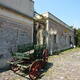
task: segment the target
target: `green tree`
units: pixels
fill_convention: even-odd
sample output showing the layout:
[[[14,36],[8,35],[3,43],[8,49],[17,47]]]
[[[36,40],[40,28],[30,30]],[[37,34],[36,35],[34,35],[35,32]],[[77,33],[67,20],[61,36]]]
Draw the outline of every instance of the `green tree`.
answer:
[[[80,29],[77,29],[76,32],[76,40],[75,38],[77,45],[78,46],[80,47]]]

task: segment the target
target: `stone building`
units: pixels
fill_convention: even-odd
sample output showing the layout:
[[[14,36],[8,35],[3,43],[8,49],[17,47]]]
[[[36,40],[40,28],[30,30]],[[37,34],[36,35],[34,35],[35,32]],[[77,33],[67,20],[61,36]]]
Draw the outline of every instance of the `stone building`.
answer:
[[[46,43],[47,44],[47,48],[48,48],[51,54],[56,51],[57,51],[70,48],[74,45],[74,30],[70,29],[68,25],[50,13],[49,12],[42,14],[42,16],[38,15],[37,14],[36,18],[40,24],[39,20],[40,21],[43,21],[45,24],[44,28],[45,28],[44,32],[42,27],[42,30],[40,29],[42,32],[43,30],[43,35],[46,35],[44,36],[46,37],[42,36],[42,37],[44,37],[42,38],[41,39],[39,36],[39,40]],[[43,39],[44,38],[46,38],[45,41],[42,41],[45,39]],[[40,34],[42,34],[41,32]]]
[[[17,50],[17,46],[20,45],[30,43],[41,44],[41,45],[43,44],[47,44],[46,48],[47,47],[49,49],[50,53],[51,53],[58,50],[66,49],[71,47],[71,44],[75,45],[74,44],[74,34],[73,30],[69,29],[67,24],[66,24],[62,21],[50,13],[45,13],[41,15],[35,16],[34,18],[34,1],[32,0],[0,0],[0,69],[8,65],[7,62],[11,57],[11,53],[16,51]]]
[[[31,0],[0,0],[0,68],[2,68],[6,66],[7,65],[7,61],[11,58],[11,52],[13,52],[17,50],[17,46],[22,44],[33,43],[33,23],[34,7],[34,2]]]

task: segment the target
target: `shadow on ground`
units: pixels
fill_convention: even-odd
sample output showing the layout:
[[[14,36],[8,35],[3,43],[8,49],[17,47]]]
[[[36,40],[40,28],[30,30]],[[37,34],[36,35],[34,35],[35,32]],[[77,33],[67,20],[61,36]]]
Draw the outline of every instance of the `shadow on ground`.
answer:
[[[49,63],[48,61],[47,65],[46,63],[43,69],[42,68],[41,75],[36,79],[40,79],[45,75],[44,72],[45,74],[48,70],[49,69],[53,66],[53,63]],[[24,75],[17,74],[19,75],[26,78],[28,80],[32,80],[28,77],[26,76],[29,74],[29,70],[28,69],[23,71]]]
[[[41,74],[38,79],[41,79],[45,74],[43,73],[46,73],[50,67],[51,68],[53,65],[53,63],[49,63],[48,61],[47,65],[46,63],[44,67],[41,71]],[[32,80],[28,77],[27,77],[29,73],[29,70],[27,69],[22,72],[23,74],[22,75],[17,73],[15,73],[15,74],[23,77],[27,79],[25,80]],[[11,70],[10,66],[9,68],[0,69],[0,73],[5,72]],[[20,73],[20,72],[19,71],[19,73]]]
[[[53,66],[53,63],[49,63],[49,61],[45,66],[42,72],[41,73],[40,77],[37,79],[41,79],[45,74],[43,73],[46,73],[48,70],[49,69]]]

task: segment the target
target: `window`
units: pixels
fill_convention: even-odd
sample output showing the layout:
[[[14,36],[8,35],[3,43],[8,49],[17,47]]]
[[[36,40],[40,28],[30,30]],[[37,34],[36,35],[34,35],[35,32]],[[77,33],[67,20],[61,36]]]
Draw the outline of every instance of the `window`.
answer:
[[[54,35],[54,43],[56,43],[56,35]]]
[[[64,36],[65,42],[66,44],[66,38],[68,37]]]
[[[71,36],[69,36],[69,43],[72,44],[71,40]]]

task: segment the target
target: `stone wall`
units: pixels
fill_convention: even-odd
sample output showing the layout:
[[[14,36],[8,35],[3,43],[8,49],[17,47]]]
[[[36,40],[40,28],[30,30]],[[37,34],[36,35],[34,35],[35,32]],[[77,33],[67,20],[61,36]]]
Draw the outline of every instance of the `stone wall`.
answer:
[[[17,49],[17,45],[25,44],[28,43],[32,43],[33,41],[33,24],[26,24],[27,23],[23,24],[13,21],[14,20],[10,19],[4,17],[0,17],[0,68],[2,68],[6,66],[7,64],[8,66],[7,61],[11,59],[11,51],[15,52]],[[30,22],[32,23],[32,21]]]
[[[50,20],[50,18],[48,23],[49,25],[48,26],[50,31],[50,28],[52,28],[54,32],[55,29],[57,31],[56,38],[56,43],[54,43],[54,33],[51,37],[50,35],[49,37],[48,40],[49,38],[48,43],[48,47],[50,51],[51,47],[52,47],[53,52],[59,50],[70,48],[71,46],[69,38],[71,35],[71,41],[74,45],[74,32],[68,28],[67,28],[61,24],[53,20]]]

